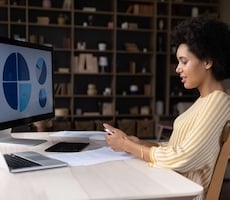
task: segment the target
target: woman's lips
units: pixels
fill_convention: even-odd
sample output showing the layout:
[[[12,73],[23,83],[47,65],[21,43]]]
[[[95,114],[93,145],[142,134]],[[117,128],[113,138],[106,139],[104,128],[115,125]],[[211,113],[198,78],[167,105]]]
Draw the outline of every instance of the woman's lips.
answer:
[[[181,82],[184,83],[186,82],[186,77],[182,76],[179,78],[181,78]]]

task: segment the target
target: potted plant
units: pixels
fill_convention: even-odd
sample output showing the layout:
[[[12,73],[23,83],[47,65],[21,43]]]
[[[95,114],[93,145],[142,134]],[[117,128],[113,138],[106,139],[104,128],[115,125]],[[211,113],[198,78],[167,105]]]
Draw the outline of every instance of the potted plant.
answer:
[[[61,14],[63,13],[59,14],[58,19],[57,17],[57,22],[59,25],[63,25],[66,24],[67,20],[68,22],[68,15],[66,14]]]

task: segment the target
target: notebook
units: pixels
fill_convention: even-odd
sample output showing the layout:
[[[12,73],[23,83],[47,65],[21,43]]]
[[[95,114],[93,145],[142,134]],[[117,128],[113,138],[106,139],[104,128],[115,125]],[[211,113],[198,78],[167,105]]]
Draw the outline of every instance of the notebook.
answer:
[[[13,173],[23,172],[37,170],[54,168],[67,166],[67,163],[66,163],[62,161],[51,158],[48,157],[36,152],[30,151],[25,151],[27,152],[22,152],[7,154],[3,154],[4,157],[7,165],[8,165],[9,171]]]

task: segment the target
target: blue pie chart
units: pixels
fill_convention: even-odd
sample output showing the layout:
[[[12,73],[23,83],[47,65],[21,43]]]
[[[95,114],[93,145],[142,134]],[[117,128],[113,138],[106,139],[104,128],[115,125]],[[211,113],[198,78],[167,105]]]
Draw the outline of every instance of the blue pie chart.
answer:
[[[39,103],[41,107],[45,107],[47,100],[47,95],[45,89],[41,89],[39,93]]]
[[[41,84],[41,85],[45,83],[47,76],[47,69],[46,64],[43,58],[39,58],[36,63],[36,74],[39,84]]]
[[[47,75],[47,67],[45,62],[43,58],[39,58],[36,63],[36,74],[37,80],[40,85],[44,85],[45,81],[46,83]],[[41,90],[40,88],[38,99],[39,103],[42,108],[45,107],[47,100],[47,96],[46,91],[43,87]]]
[[[7,102],[9,106],[13,109],[21,112],[25,110],[29,102],[31,95],[31,89],[32,87],[30,81],[30,76],[28,66],[25,59],[24,58],[20,53],[13,53],[8,56],[4,65],[3,74],[3,85],[4,95]]]

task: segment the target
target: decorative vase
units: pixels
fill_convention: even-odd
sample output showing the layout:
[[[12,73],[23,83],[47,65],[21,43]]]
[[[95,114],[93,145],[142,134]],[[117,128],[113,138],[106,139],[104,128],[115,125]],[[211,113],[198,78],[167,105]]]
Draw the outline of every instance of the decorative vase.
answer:
[[[65,23],[65,18],[63,17],[58,17],[57,21],[59,25],[64,25]]]
[[[94,84],[88,84],[87,95],[92,96],[97,94],[97,92],[96,85]]]
[[[44,8],[50,8],[51,6],[51,1],[49,0],[43,0],[42,5]]]

